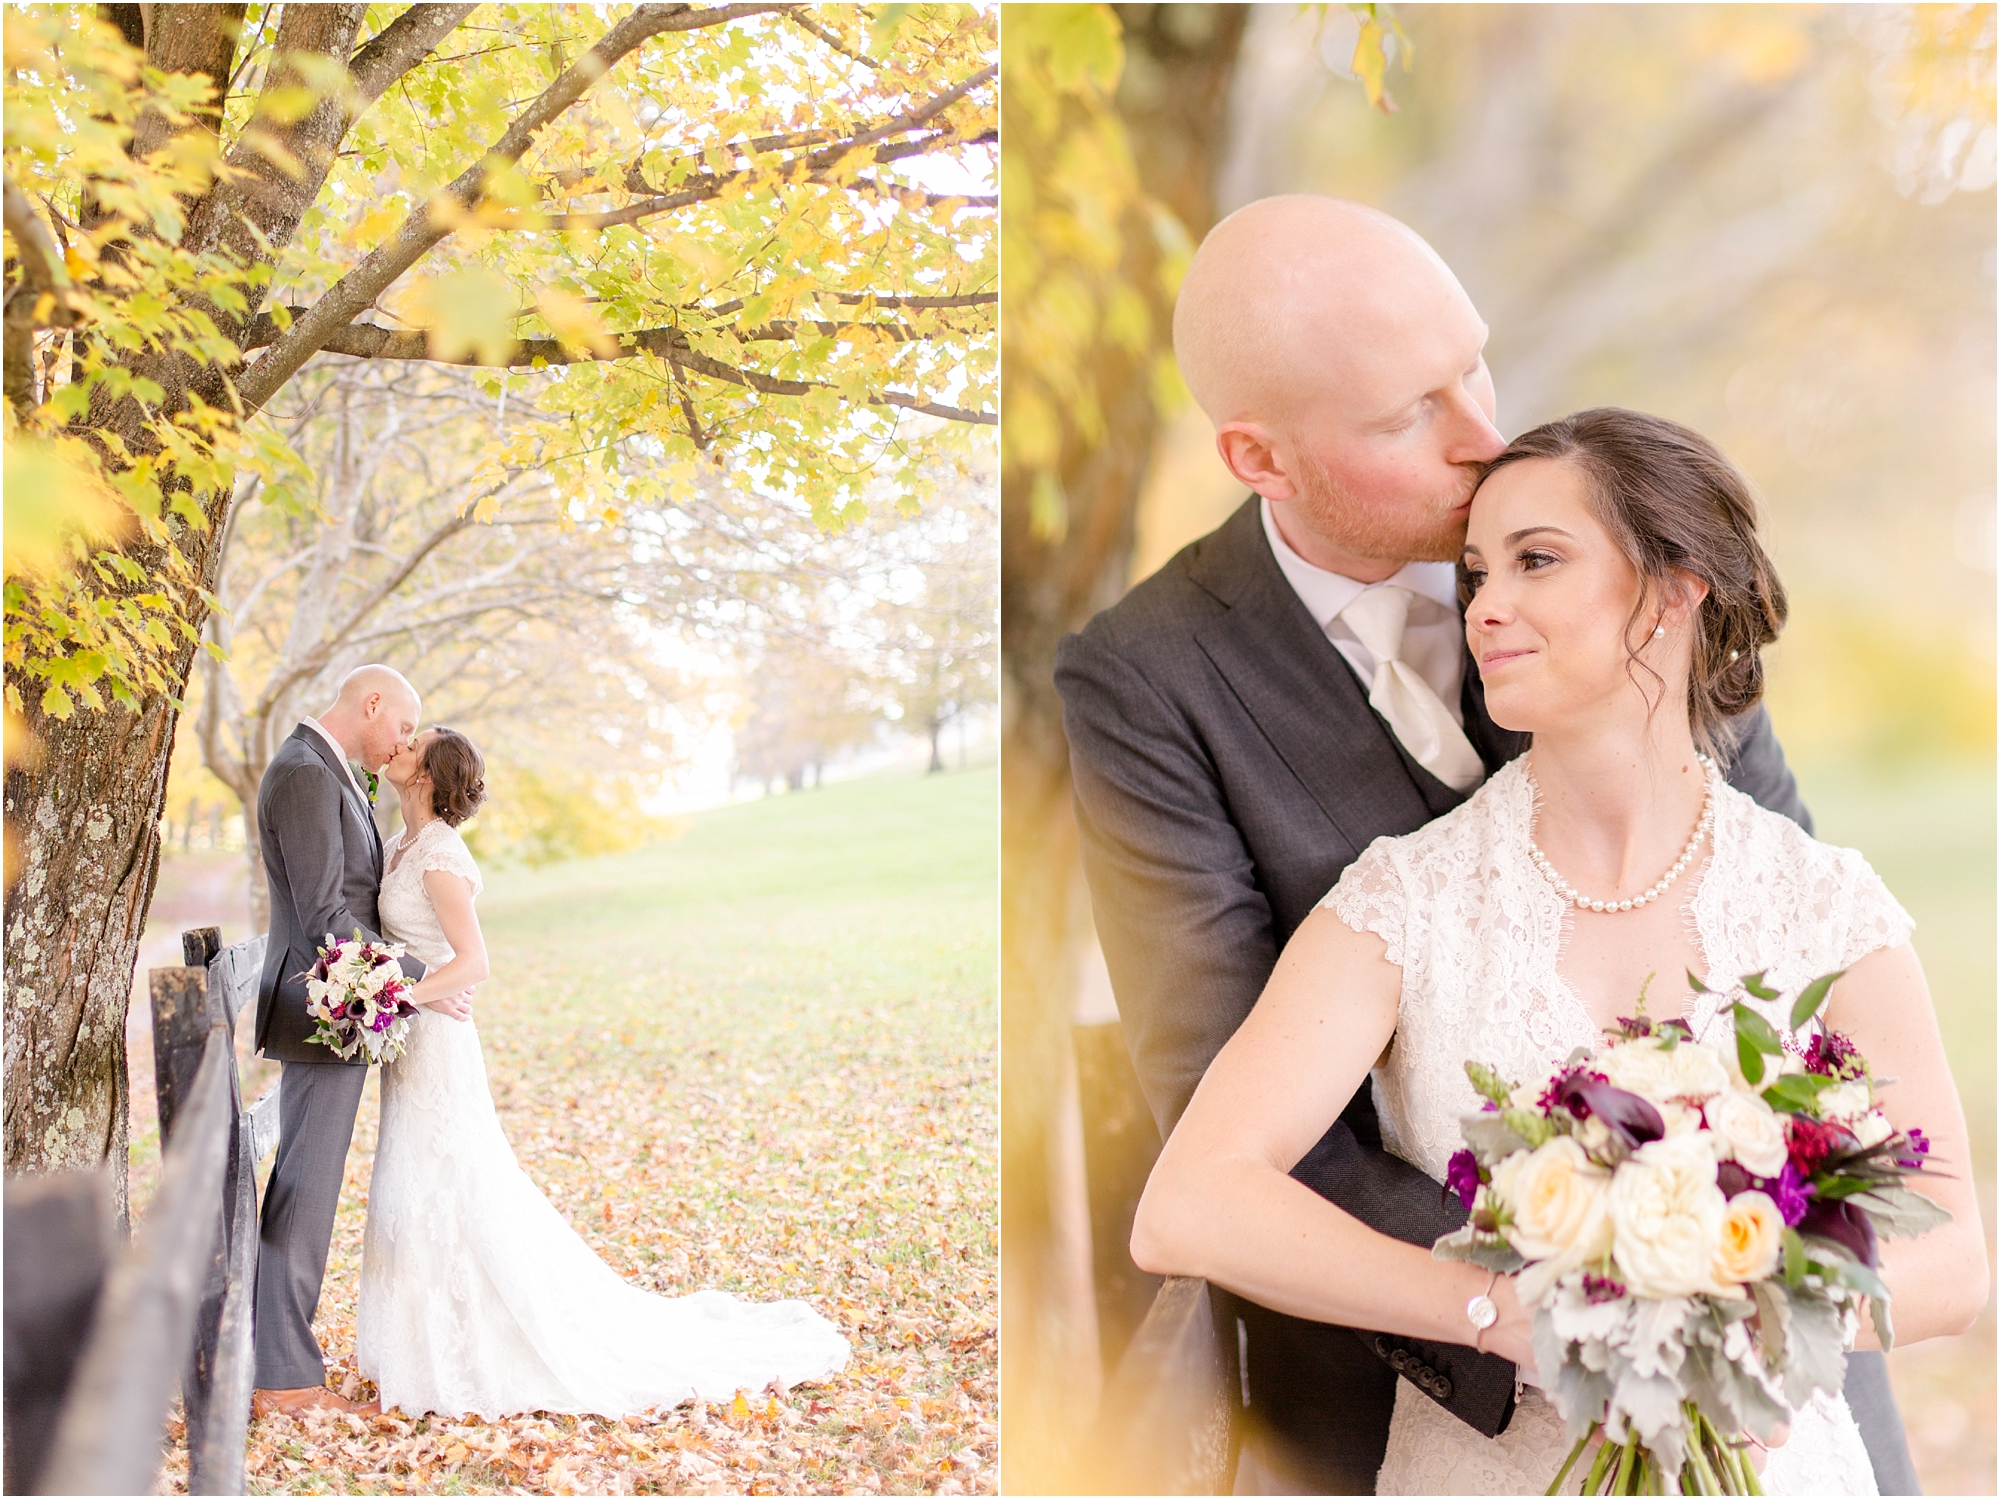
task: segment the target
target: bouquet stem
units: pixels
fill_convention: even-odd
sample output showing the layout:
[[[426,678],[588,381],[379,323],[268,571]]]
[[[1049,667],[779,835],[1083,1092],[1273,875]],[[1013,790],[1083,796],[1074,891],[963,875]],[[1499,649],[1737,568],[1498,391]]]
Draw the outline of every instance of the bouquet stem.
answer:
[[[1691,1401],[1684,1406],[1689,1438],[1686,1455],[1675,1492],[1687,1495],[1754,1496],[1764,1493],[1746,1451],[1739,1444],[1728,1441]],[[1641,1445],[1634,1433],[1623,1445],[1602,1441],[1585,1474],[1579,1492],[1588,1495],[1665,1494],[1665,1477],[1654,1454]],[[1546,1493],[1557,1495],[1591,1444],[1602,1436],[1602,1423],[1595,1423],[1573,1447]]]

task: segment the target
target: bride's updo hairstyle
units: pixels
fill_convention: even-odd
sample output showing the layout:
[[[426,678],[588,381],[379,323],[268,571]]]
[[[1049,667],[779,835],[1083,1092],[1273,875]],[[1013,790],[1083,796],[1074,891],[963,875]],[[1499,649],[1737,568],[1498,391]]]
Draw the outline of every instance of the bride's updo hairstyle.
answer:
[[[450,727],[435,726],[423,750],[422,771],[432,782],[432,808],[435,815],[449,826],[457,827],[475,814],[484,800],[483,760],[478,750],[466,736]]]
[[[1570,463],[1584,476],[1591,509],[1647,585],[1627,625],[1628,638],[1678,571],[1706,582],[1709,591],[1698,608],[1688,691],[1690,725],[1697,746],[1718,759],[1734,744],[1734,720],[1758,704],[1765,690],[1760,648],[1775,641],[1788,616],[1786,593],[1757,535],[1756,502],[1747,480],[1708,439],[1670,420],[1617,408],[1597,408],[1576,413],[1522,434],[1484,468],[1480,482],[1508,464],[1538,457]],[[1661,680],[1633,651],[1628,663]]]

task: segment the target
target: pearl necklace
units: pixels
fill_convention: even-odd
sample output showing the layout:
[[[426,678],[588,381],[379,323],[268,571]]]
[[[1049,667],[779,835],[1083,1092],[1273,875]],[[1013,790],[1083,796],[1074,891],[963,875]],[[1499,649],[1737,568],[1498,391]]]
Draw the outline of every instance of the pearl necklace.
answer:
[[[1696,758],[1705,772],[1705,795],[1698,820],[1677,861],[1655,885],[1636,897],[1615,901],[1594,900],[1584,895],[1563,878],[1530,835],[1529,846],[1532,862],[1564,902],[1580,909],[1603,913],[1619,912],[1637,909],[1657,899],[1669,889],[1692,861],[1698,845],[1713,826],[1715,766],[1708,756],[1698,754]]]

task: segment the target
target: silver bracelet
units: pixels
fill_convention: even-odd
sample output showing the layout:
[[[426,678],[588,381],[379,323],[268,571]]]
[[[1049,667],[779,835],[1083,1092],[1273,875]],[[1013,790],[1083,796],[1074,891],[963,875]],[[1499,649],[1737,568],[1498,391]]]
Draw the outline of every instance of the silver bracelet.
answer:
[[[1468,1300],[1465,1308],[1466,1316],[1475,1329],[1474,1346],[1475,1351],[1481,1351],[1480,1342],[1484,1332],[1492,1327],[1499,1319],[1499,1309],[1490,1294],[1500,1275],[1497,1270],[1491,1273],[1486,1291]]]

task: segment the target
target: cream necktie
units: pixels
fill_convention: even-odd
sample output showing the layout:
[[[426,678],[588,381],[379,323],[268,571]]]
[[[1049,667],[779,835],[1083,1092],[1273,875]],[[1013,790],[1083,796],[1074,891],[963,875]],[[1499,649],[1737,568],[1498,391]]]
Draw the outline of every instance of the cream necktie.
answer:
[[[1402,645],[1412,594],[1400,586],[1368,588],[1338,615],[1377,662],[1369,697],[1370,705],[1387,721],[1401,743],[1419,763],[1444,783],[1458,790],[1468,790],[1484,779],[1484,764],[1431,686],[1402,657]]]

